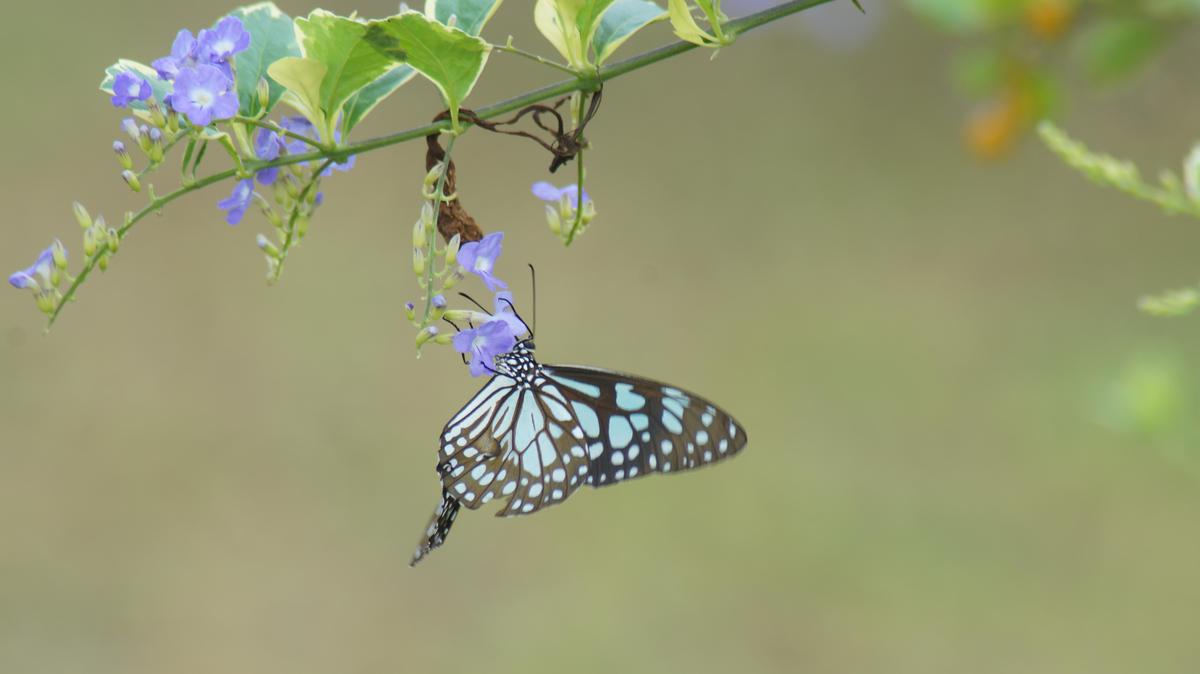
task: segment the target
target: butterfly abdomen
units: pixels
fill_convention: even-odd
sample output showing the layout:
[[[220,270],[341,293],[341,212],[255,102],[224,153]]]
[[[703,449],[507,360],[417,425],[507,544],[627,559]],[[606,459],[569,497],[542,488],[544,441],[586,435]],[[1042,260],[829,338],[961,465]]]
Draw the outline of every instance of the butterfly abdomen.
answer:
[[[443,544],[458,514],[460,507],[460,502],[446,489],[442,489],[442,499],[435,511],[426,530],[422,535],[409,566],[414,566],[434,549]]]

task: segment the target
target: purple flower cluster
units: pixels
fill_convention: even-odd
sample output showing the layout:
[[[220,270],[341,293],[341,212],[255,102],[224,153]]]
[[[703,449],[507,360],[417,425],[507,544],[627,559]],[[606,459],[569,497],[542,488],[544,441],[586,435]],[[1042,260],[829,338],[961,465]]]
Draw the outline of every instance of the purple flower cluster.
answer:
[[[168,56],[156,60],[151,64],[162,79],[173,83],[173,91],[166,102],[176,111],[186,116],[189,122],[196,126],[206,126],[215,120],[227,119],[237,115],[239,103],[235,89],[235,79],[232,66],[232,57],[249,46],[250,36],[237,17],[224,17],[214,28],[201,30],[197,37],[186,29],[179,31]]]
[[[451,342],[458,352],[471,355],[469,366],[471,376],[482,376],[494,372],[492,366],[496,357],[512,350],[518,340],[528,332],[526,326],[513,310],[512,292],[502,290],[495,295],[493,312],[486,321],[477,327],[459,332]],[[503,232],[486,235],[482,241],[465,243],[459,251],[458,260],[464,269],[479,276],[491,291],[508,287],[505,283],[494,275],[495,264],[502,251]]]
[[[534,196],[543,201],[550,203],[558,203],[565,196],[572,209],[579,209],[579,188],[575,183],[559,188],[548,182],[540,181],[533,184],[531,190]],[[584,203],[591,201],[588,193],[583,189],[581,198]]]

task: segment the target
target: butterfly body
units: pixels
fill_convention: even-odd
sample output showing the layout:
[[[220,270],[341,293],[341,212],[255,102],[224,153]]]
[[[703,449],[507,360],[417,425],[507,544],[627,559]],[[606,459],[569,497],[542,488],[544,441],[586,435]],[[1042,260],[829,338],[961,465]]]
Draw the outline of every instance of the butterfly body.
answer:
[[[417,549],[412,564],[443,542],[460,504],[474,510],[494,500],[503,503],[496,516],[528,514],[562,502],[584,483],[597,488],[650,474],[678,472],[714,463],[740,452],[747,440],[745,432],[730,415],[699,396],[666,384],[602,369],[539,364],[533,356],[533,341],[523,340],[509,352],[495,357],[493,377],[445,426],[440,436],[438,466],[444,497]]]

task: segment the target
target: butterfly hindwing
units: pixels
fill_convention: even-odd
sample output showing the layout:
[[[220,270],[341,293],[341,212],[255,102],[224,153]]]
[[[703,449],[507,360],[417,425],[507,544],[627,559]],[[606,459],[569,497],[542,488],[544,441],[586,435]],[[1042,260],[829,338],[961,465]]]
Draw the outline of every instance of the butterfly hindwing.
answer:
[[[494,499],[508,501],[497,515],[527,514],[562,501],[585,481],[589,468],[582,429],[557,385],[542,378],[539,386],[523,386],[509,376],[497,375],[444,427],[438,467],[445,488],[467,507],[474,509]]]

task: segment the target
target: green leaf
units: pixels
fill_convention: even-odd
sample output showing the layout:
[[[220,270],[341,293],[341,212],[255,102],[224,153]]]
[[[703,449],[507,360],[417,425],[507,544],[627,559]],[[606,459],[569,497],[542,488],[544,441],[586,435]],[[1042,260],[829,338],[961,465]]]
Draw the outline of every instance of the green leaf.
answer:
[[[425,9],[426,16],[437,20],[445,25],[449,25],[451,16],[455,17],[455,27],[473,36],[477,36],[481,34],[483,28],[495,13],[503,0],[426,0]]]
[[[111,96],[116,76],[123,72],[129,72],[139,76],[148,81],[151,87],[153,97],[161,104],[167,95],[174,89],[170,83],[160,79],[156,71],[151,67],[132,60],[122,59],[105,69],[105,76],[99,86],[101,91]],[[142,101],[130,101],[130,107],[140,110],[147,110],[147,105]]]
[[[668,11],[673,30],[677,37],[685,41],[701,46],[710,46],[717,42],[716,37],[703,30],[692,15],[687,0],[668,0]]]
[[[315,10],[306,18],[297,19],[295,24],[305,58],[324,64],[326,71],[320,87],[319,105],[329,124],[335,124],[340,108],[349,98],[395,66],[395,61],[374,48],[366,39],[367,25],[349,18],[338,16],[324,10]]]
[[[290,56],[295,57],[301,56],[301,51],[296,39],[292,19],[281,11],[273,2],[262,2],[235,10],[229,14],[241,20],[244,28],[251,36],[250,47],[235,56],[234,62],[237,76],[237,90],[242,115],[253,117],[262,111],[257,90],[259,80],[266,77],[268,67],[278,59]],[[268,78],[269,92],[268,113],[278,101],[284,90],[280,84]]]
[[[568,0],[568,2],[575,2],[579,5],[576,14],[575,22],[583,39],[584,53],[587,54],[587,47],[591,42],[600,22],[601,17],[616,0],[585,0],[581,2],[574,0]]]
[[[635,33],[651,23],[667,18],[667,13],[652,0],[616,0],[603,15],[595,31],[592,43],[597,65],[603,64],[612,54],[620,46]]]
[[[313,123],[315,128],[324,133],[327,128],[326,119],[321,107],[320,100],[321,85],[327,74],[326,64],[311,59],[299,57],[285,57],[268,66],[268,75],[286,88],[286,92],[282,97],[282,101],[293,107]],[[323,136],[323,142],[330,139]]]
[[[1090,75],[1098,80],[1110,81],[1129,74],[1147,62],[1165,43],[1165,31],[1160,25],[1148,19],[1137,17],[1123,17],[1103,20],[1096,23],[1081,37],[1078,46],[1080,55]]]
[[[458,110],[461,102],[470,93],[485,65],[491,49],[487,42],[456,28],[450,28],[415,11],[409,11],[387,19],[370,22],[366,39],[378,50],[379,54],[393,63],[406,63],[435,84],[440,90],[451,113],[453,125],[458,126]]]
[[[343,131],[346,135],[359,123],[384,99],[392,94],[416,75],[416,70],[406,65],[394,66],[394,68],[361,89],[347,100],[343,106]]]

